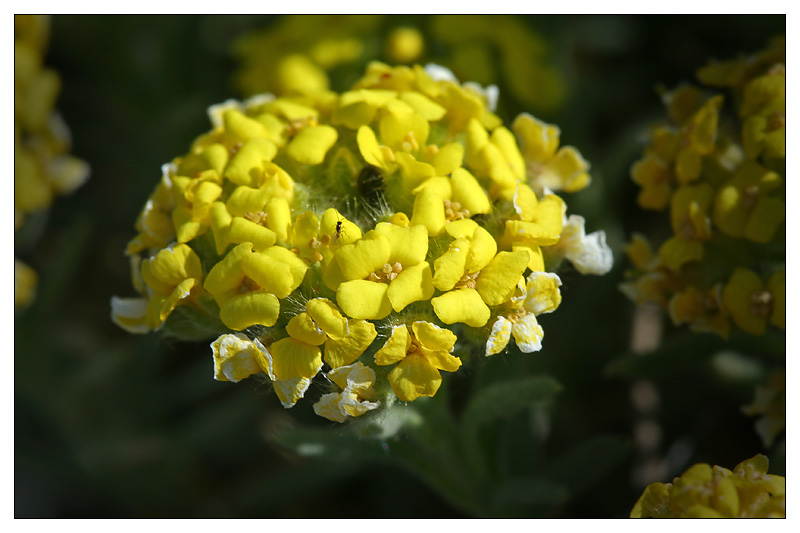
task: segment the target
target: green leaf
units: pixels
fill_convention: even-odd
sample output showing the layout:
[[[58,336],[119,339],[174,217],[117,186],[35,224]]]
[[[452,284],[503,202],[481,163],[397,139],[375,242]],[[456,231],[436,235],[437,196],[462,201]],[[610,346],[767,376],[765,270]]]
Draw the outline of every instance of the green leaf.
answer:
[[[464,453],[477,475],[484,478],[488,476],[488,466],[486,462],[486,456],[479,441],[479,435],[481,426],[496,420],[507,417],[522,409],[527,409],[544,400],[551,398],[562,389],[560,385],[553,377],[541,375],[495,383],[483,390],[479,391],[469,403],[465,409],[461,419],[462,440],[464,448]]]
[[[185,305],[179,305],[171,312],[162,326],[161,331],[164,335],[187,341],[201,341],[215,338],[231,331],[219,320],[218,315],[210,314],[199,309]]]
[[[542,478],[514,478],[503,482],[498,485],[493,495],[493,505],[495,509],[519,512],[518,510],[510,509],[515,507],[548,506],[554,506],[561,505],[567,502],[570,496],[568,488],[563,484]]]
[[[591,488],[600,482],[626,458],[632,448],[628,441],[614,435],[602,435],[577,445],[549,462],[542,472],[543,476],[562,483],[568,487],[573,496]]]

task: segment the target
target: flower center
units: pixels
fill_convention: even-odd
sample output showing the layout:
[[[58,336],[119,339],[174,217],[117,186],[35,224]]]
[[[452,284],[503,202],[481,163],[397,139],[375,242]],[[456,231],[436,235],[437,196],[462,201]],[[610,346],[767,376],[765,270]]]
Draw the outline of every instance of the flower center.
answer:
[[[447,221],[449,222],[470,217],[470,213],[468,209],[463,209],[459,202],[449,200],[448,198],[444,200],[445,213]]]
[[[316,118],[312,116],[308,116],[304,117],[291,120],[286,126],[285,131],[288,137],[291,138],[293,137],[302,130],[308,127],[316,126],[318,122]]]
[[[762,317],[768,317],[772,310],[773,299],[771,293],[761,290],[763,291],[756,291],[751,294],[750,308],[750,312],[755,315]]]
[[[455,285],[454,289],[464,288],[468,288],[473,289],[476,287],[476,282],[478,275],[479,277],[480,272],[477,272],[469,274],[465,274]]]
[[[516,323],[524,317],[528,313],[524,308],[520,307],[519,309],[515,309],[505,316],[512,324]]]
[[[245,277],[240,284],[238,292],[242,294],[250,292],[255,291],[261,288],[260,285],[253,280],[247,277]]]
[[[255,223],[260,225],[266,227],[267,215],[263,210],[258,212],[248,212],[244,214],[244,218]]]
[[[398,261],[392,265],[386,263],[378,270],[370,274],[367,279],[371,281],[389,283],[394,280],[403,269],[402,265]]]
[[[786,122],[785,112],[778,111],[769,116],[767,128],[770,131],[772,131],[780,129],[785,128]]]
[[[419,149],[419,144],[415,138],[413,131],[409,131],[404,138],[402,144],[403,150],[406,152],[417,152]]]
[[[748,187],[743,191],[742,206],[746,211],[751,212],[755,207],[760,195],[760,191],[757,185],[753,185]]]

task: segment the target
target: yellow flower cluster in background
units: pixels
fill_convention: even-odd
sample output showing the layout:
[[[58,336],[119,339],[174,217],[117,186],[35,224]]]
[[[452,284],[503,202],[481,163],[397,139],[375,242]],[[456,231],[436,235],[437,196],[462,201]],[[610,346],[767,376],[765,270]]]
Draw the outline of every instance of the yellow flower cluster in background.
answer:
[[[732,471],[722,467],[705,464],[696,464],[670,483],[653,483],[648,485],[631,512],[630,518],[786,518],[785,477],[767,474],[769,463],[765,455],[757,455],[739,464]]]
[[[547,42],[519,17],[504,15],[471,16],[455,15],[409,16],[363,15],[330,15],[324,16],[286,15],[261,31],[253,32],[236,42],[235,53],[241,65],[234,81],[246,96],[270,92],[279,95],[331,89],[342,90],[359,77],[368,61],[379,60],[393,64],[434,63],[445,66],[461,79],[468,79],[485,86],[499,84],[506,98],[512,98],[522,107],[538,114],[556,111],[565,100],[567,87],[562,74],[554,67]]]
[[[138,334],[153,330],[194,338],[218,337],[212,344],[215,379],[235,382],[257,374],[270,381],[284,407],[291,407],[305,395],[315,377],[329,389],[313,407],[322,416],[339,423],[392,403],[436,395],[444,373],[457,372],[470,352],[464,345],[477,338],[486,357],[504,352],[512,337],[522,353],[540,351],[544,334],[538,316],[555,311],[561,302],[561,279],[551,269],[567,259],[582,273],[605,274],[614,261],[602,231],[586,235],[583,217],[567,216],[567,205],[555,190],[575,191],[589,185],[589,166],[574,147],[561,147],[558,128],[521,113],[508,129],[494,113],[485,89],[462,84],[444,67],[397,66],[373,62],[350,90],[335,94],[311,74],[288,96],[259,95],[244,101],[228,101],[208,109],[213,129],[197,138],[188,153],[163,166],[161,179],[136,222],[137,233],[128,246],[137,298],[112,298],[112,319],[124,329]]]
[[[727,338],[733,326],[752,334],[764,334],[768,325],[785,330],[785,220],[786,212],[785,119],[786,97],[785,38],[776,38],[760,53],[725,62],[713,62],[697,72],[698,80],[706,85],[727,90],[724,94],[685,84],[663,96],[670,122],[653,129],[650,144],[631,170],[632,178],[640,187],[637,203],[644,209],[667,212],[672,235],[654,249],[645,235],[635,234],[625,250],[633,266],[622,289],[634,302],[654,302],[667,308],[674,324],[688,324],[694,331],[711,331]]]
[[[85,162],[69,154],[71,142],[68,128],[54,107],[60,90],[60,79],[56,72],[43,65],[50,32],[49,20],[46,16],[28,15],[14,15],[14,224],[15,232],[23,226],[29,216],[49,208],[55,196],[69,194],[85,182],[89,174],[89,167]],[[37,277],[36,272],[24,263],[15,258],[15,308],[19,309],[31,303],[35,296]]]

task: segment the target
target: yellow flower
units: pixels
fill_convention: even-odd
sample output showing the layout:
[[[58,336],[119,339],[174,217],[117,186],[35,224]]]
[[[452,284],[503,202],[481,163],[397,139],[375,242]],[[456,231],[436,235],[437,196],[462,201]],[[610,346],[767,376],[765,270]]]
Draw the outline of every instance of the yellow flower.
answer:
[[[316,298],[306,303],[306,311],[294,316],[287,325],[286,331],[293,338],[310,345],[320,346],[324,344],[324,361],[334,368],[349,365],[359,358],[370,345],[377,335],[374,325],[366,320],[347,320],[330,300],[322,298]]]
[[[192,303],[197,294],[202,291],[203,272],[200,260],[196,253],[186,244],[177,244],[159,251],[154,257],[141,262],[141,273],[143,280],[151,294],[146,315],[147,326],[151,329],[157,329],[177,305]]]
[[[143,297],[135,298],[120,298],[116,296],[112,296],[111,301],[111,317],[112,321],[127,332],[135,334],[144,334],[151,331],[147,317],[149,300]]]
[[[27,307],[33,300],[35,296],[38,277],[35,271],[29,266],[15,258],[14,261],[14,303],[15,311]]]
[[[415,195],[411,220],[412,225],[424,225],[428,230],[430,236],[437,236],[441,234],[447,223],[480,214],[489,214],[493,211],[491,201],[474,176],[464,168],[455,168],[450,177],[433,177],[426,179],[411,192]]]
[[[498,353],[504,350],[513,334],[518,348],[524,353],[529,353],[541,350],[541,343],[544,333],[536,318],[539,314],[554,312],[562,300],[560,292],[561,280],[555,273],[533,272],[529,275],[526,285],[523,278],[519,278],[514,295],[507,306],[507,310],[498,315],[487,341],[485,355],[490,356]]]
[[[589,165],[575,148],[570,146],[559,147],[560,131],[557,126],[545,123],[526,113],[521,113],[515,120],[512,127],[520,142],[522,153],[525,159],[528,179],[534,189],[540,192],[546,189],[556,191],[575,192],[581,190],[590,184]]]
[[[258,340],[252,341],[244,333],[224,334],[217,338],[211,345],[214,364],[214,379],[218,381],[229,381],[235,383],[265,370],[260,363],[266,360],[266,350]]]
[[[435,274],[432,282],[436,288],[445,293],[430,300],[439,319],[448,324],[462,322],[474,327],[480,327],[486,324],[490,316],[489,306],[499,306],[508,301],[513,295],[518,280],[527,267],[528,255],[523,251],[495,253],[497,248],[494,240],[490,234],[471,220],[466,220],[448,225],[448,231],[455,239],[450,245],[447,251],[434,261]]]
[[[705,464],[696,464],[669,483],[653,483],[648,485],[632,510],[630,518],[768,518],[785,517],[785,477],[767,474],[768,460],[765,455],[757,455],[740,463],[731,471],[722,467]]]
[[[347,244],[338,249],[325,274],[325,283],[337,292],[337,304],[348,316],[358,319],[382,319],[393,311],[400,312],[410,303],[430,299],[434,291],[430,266],[425,259],[428,248],[428,235],[424,226],[414,226],[407,228],[387,223],[380,223],[355,243]]]
[[[213,296],[220,308],[220,318],[225,325],[234,330],[241,330],[256,324],[271,326],[276,323],[280,310],[279,299],[286,298],[300,285],[308,267],[303,261],[290,251],[280,246],[273,246],[261,252],[253,252],[253,243],[246,242],[236,246],[218,263],[210,271],[203,286]]]
[[[721,298],[722,288],[719,284],[707,291],[703,291],[691,285],[671,298],[669,304],[669,313],[673,323],[677,325],[685,323],[690,324],[692,331],[708,331],[716,333],[724,338],[728,337],[730,330],[730,323],[722,308]]]
[[[727,311],[736,325],[743,330],[751,334],[760,335],[765,332],[767,322],[781,329],[785,329],[785,304],[786,300],[785,277],[785,268],[772,275],[766,285],[756,273],[748,269],[739,267],[734,272],[722,291],[722,301]]]
[[[411,332],[406,325],[394,326],[388,341],[375,353],[375,363],[379,365],[398,364],[389,374],[388,378],[395,395],[402,401],[412,401],[423,396],[434,396],[440,387],[442,380],[440,370],[455,372],[461,365],[461,360],[451,354],[457,338],[452,332],[425,321],[415,321],[411,327]]]
[[[326,377],[342,389],[341,393],[329,393],[322,395],[319,401],[313,405],[316,414],[332,421],[342,423],[349,417],[359,416],[380,406],[380,401],[369,401],[375,398],[375,389],[373,388],[376,378],[375,371],[359,362],[339,367],[327,373]]]
[[[421,33],[416,29],[412,27],[401,27],[392,31],[389,35],[387,41],[387,55],[392,62],[405,64],[412,63],[418,59],[422,54],[424,49],[424,40]]]
[[[291,408],[302,398],[310,385],[311,379],[323,365],[313,357],[314,351],[302,346],[300,350],[293,350],[294,344],[280,341],[275,343],[268,349],[257,339],[251,340],[243,333],[222,335],[211,344],[214,361],[214,378],[220,381],[236,382],[263,371],[271,380],[275,391],[284,408]],[[273,370],[275,362],[275,354],[279,354],[277,359],[283,359],[282,370],[286,376],[279,378]],[[299,373],[311,374],[310,377],[291,375]],[[282,341],[292,341],[292,339],[285,339]],[[316,370],[308,370],[309,366]]]
[[[312,212],[308,211],[297,216],[291,232],[292,251],[309,263],[321,262],[326,266],[333,257],[334,252],[342,246],[356,241],[362,237],[360,228],[344,217],[334,208],[328,208],[323,214],[321,220]]]
[[[784,370],[773,374],[765,384],[755,386],[755,396],[752,403],[742,407],[742,412],[748,416],[761,415],[755,424],[755,428],[765,446],[769,448],[773,445],[777,436],[785,431],[786,423],[786,375]]]
[[[171,213],[174,208],[174,199],[172,191],[172,178],[177,169],[176,165],[169,163],[162,165],[162,176],[161,180],[145,204],[136,221],[135,226],[139,234],[129,242],[126,252],[129,256],[151,248],[163,249],[175,240],[175,229],[171,217]]]
[[[702,260],[704,253],[704,242],[711,238],[711,225],[707,213],[713,197],[713,190],[706,182],[696,185],[683,185],[674,193],[671,203],[671,218],[672,228],[675,234],[663,244],[659,250],[659,257],[662,263],[673,271],[678,271],[682,265],[688,262]]]
[[[545,271],[541,247],[556,244],[561,236],[566,208],[564,201],[555,194],[545,194],[541,200],[537,199],[536,195],[528,185],[519,185],[513,199],[513,203],[516,214],[514,218],[506,221],[504,233],[500,241],[501,248],[510,248],[515,251],[526,251],[529,255],[528,267],[533,271]]]
[[[715,225],[725,234],[736,237],[745,237],[755,242],[764,243],[772,240],[777,229],[785,219],[785,205],[782,200],[769,195],[783,184],[782,178],[776,173],[770,171],[752,160],[744,163],[732,178],[718,190],[715,200],[713,216]]]

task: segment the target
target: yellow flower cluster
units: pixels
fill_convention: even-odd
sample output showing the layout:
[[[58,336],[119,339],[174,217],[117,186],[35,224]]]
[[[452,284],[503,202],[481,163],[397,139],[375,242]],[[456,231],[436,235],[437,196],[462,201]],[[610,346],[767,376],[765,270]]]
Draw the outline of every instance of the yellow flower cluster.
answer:
[[[705,464],[696,464],[670,483],[653,483],[648,485],[631,512],[630,518],[786,518],[785,491],[785,477],[767,474],[769,463],[766,456],[757,455],[739,464],[732,471],[722,467]]]
[[[518,16],[502,15],[473,16],[455,15],[398,16],[375,15],[328,15],[324,16],[286,15],[266,29],[248,34],[237,42],[235,53],[241,64],[235,82],[248,96],[268,91],[281,95],[331,89],[332,81],[344,80],[343,89],[356,79],[369,61],[376,60],[408,65],[431,61],[449,68],[458,76],[486,85],[499,84],[523,107],[538,113],[547,113],[559,108],[566,97],[566,84],[560,72],[551,65],[547,43]]]
[[[49,20],[46,16],[30,15],[14,15],[14,224],[15,232],[21,228],[29,215],[46,210],[52,204],[54,196],[69,194],[85,182],[89,174],[89,167],[85,162],[68,154],[71,142],[68,128],[55,109],[55,103],[60,90],[60,81],[58,73],[42,65],[49,38]],[[15,309],[27,306],[34,299],[37,280],[36,272],[24,263],[15,259]]]
[[[654,302],[667,307],[675,324],[688,324],[695,331],[712,331],[727,338],[732,324],[751,334],[763,334],[768,323],[785,330],[785,40],[781,37],[760,53],[733,61],[712,63],[698,71],[698,78],[705,84],[729,89],[726,94],[711,94],[698,87],[685,85],[663,96],[671,122],[653,129],[652,141],[630,172],[639,187],[638,204],[645,209],[661,211],[668,209],[672,235],[654,251],[645,236],[636,233],[625,250],[634,267],[622,289],[634,302]],[[737,118],[732,120],[726,112],[729,108]]]
[[[566,203],[551,188],[576,190],[589,184],[588,165],[573,147],[559,147],[559,129],[522,113],[508,130],[488,106],[484,92],[460,85],[446,68],[394,67],[375,62],[349,91],[340,94],[310,89],[292,96],[261,95],[242,102],[230,101],[209,108],[213,129],[195,140],[188,154],[163,166],[162,178],[137,219],[138,235],[127,245],[139,298],[112,298],[112,319],[135,334],[157,329],[184,335],[186,320],[196,326],[197,336],[220,335],[212,344],[215,379],[235,382],[257,373],[268,377],[285,408],[303,398],[313,379],[323,373],[331,389],[313,407],[319,415],[340,423],[397,399],[404,401],[435,395],[442,381],[441,371],[456,372],[463,364],[456,352],[462,330],[474,330],[470,338],[483,338],[487,357],[504,351],[512,335],[521,352],[540,351],[544,332],[536,317],[559,307],[561,279],[544,262],[570,260],[580,272],[602,274],[611,269],[612,257],[602,231],[586,235],[582,217],[566,216]]]

